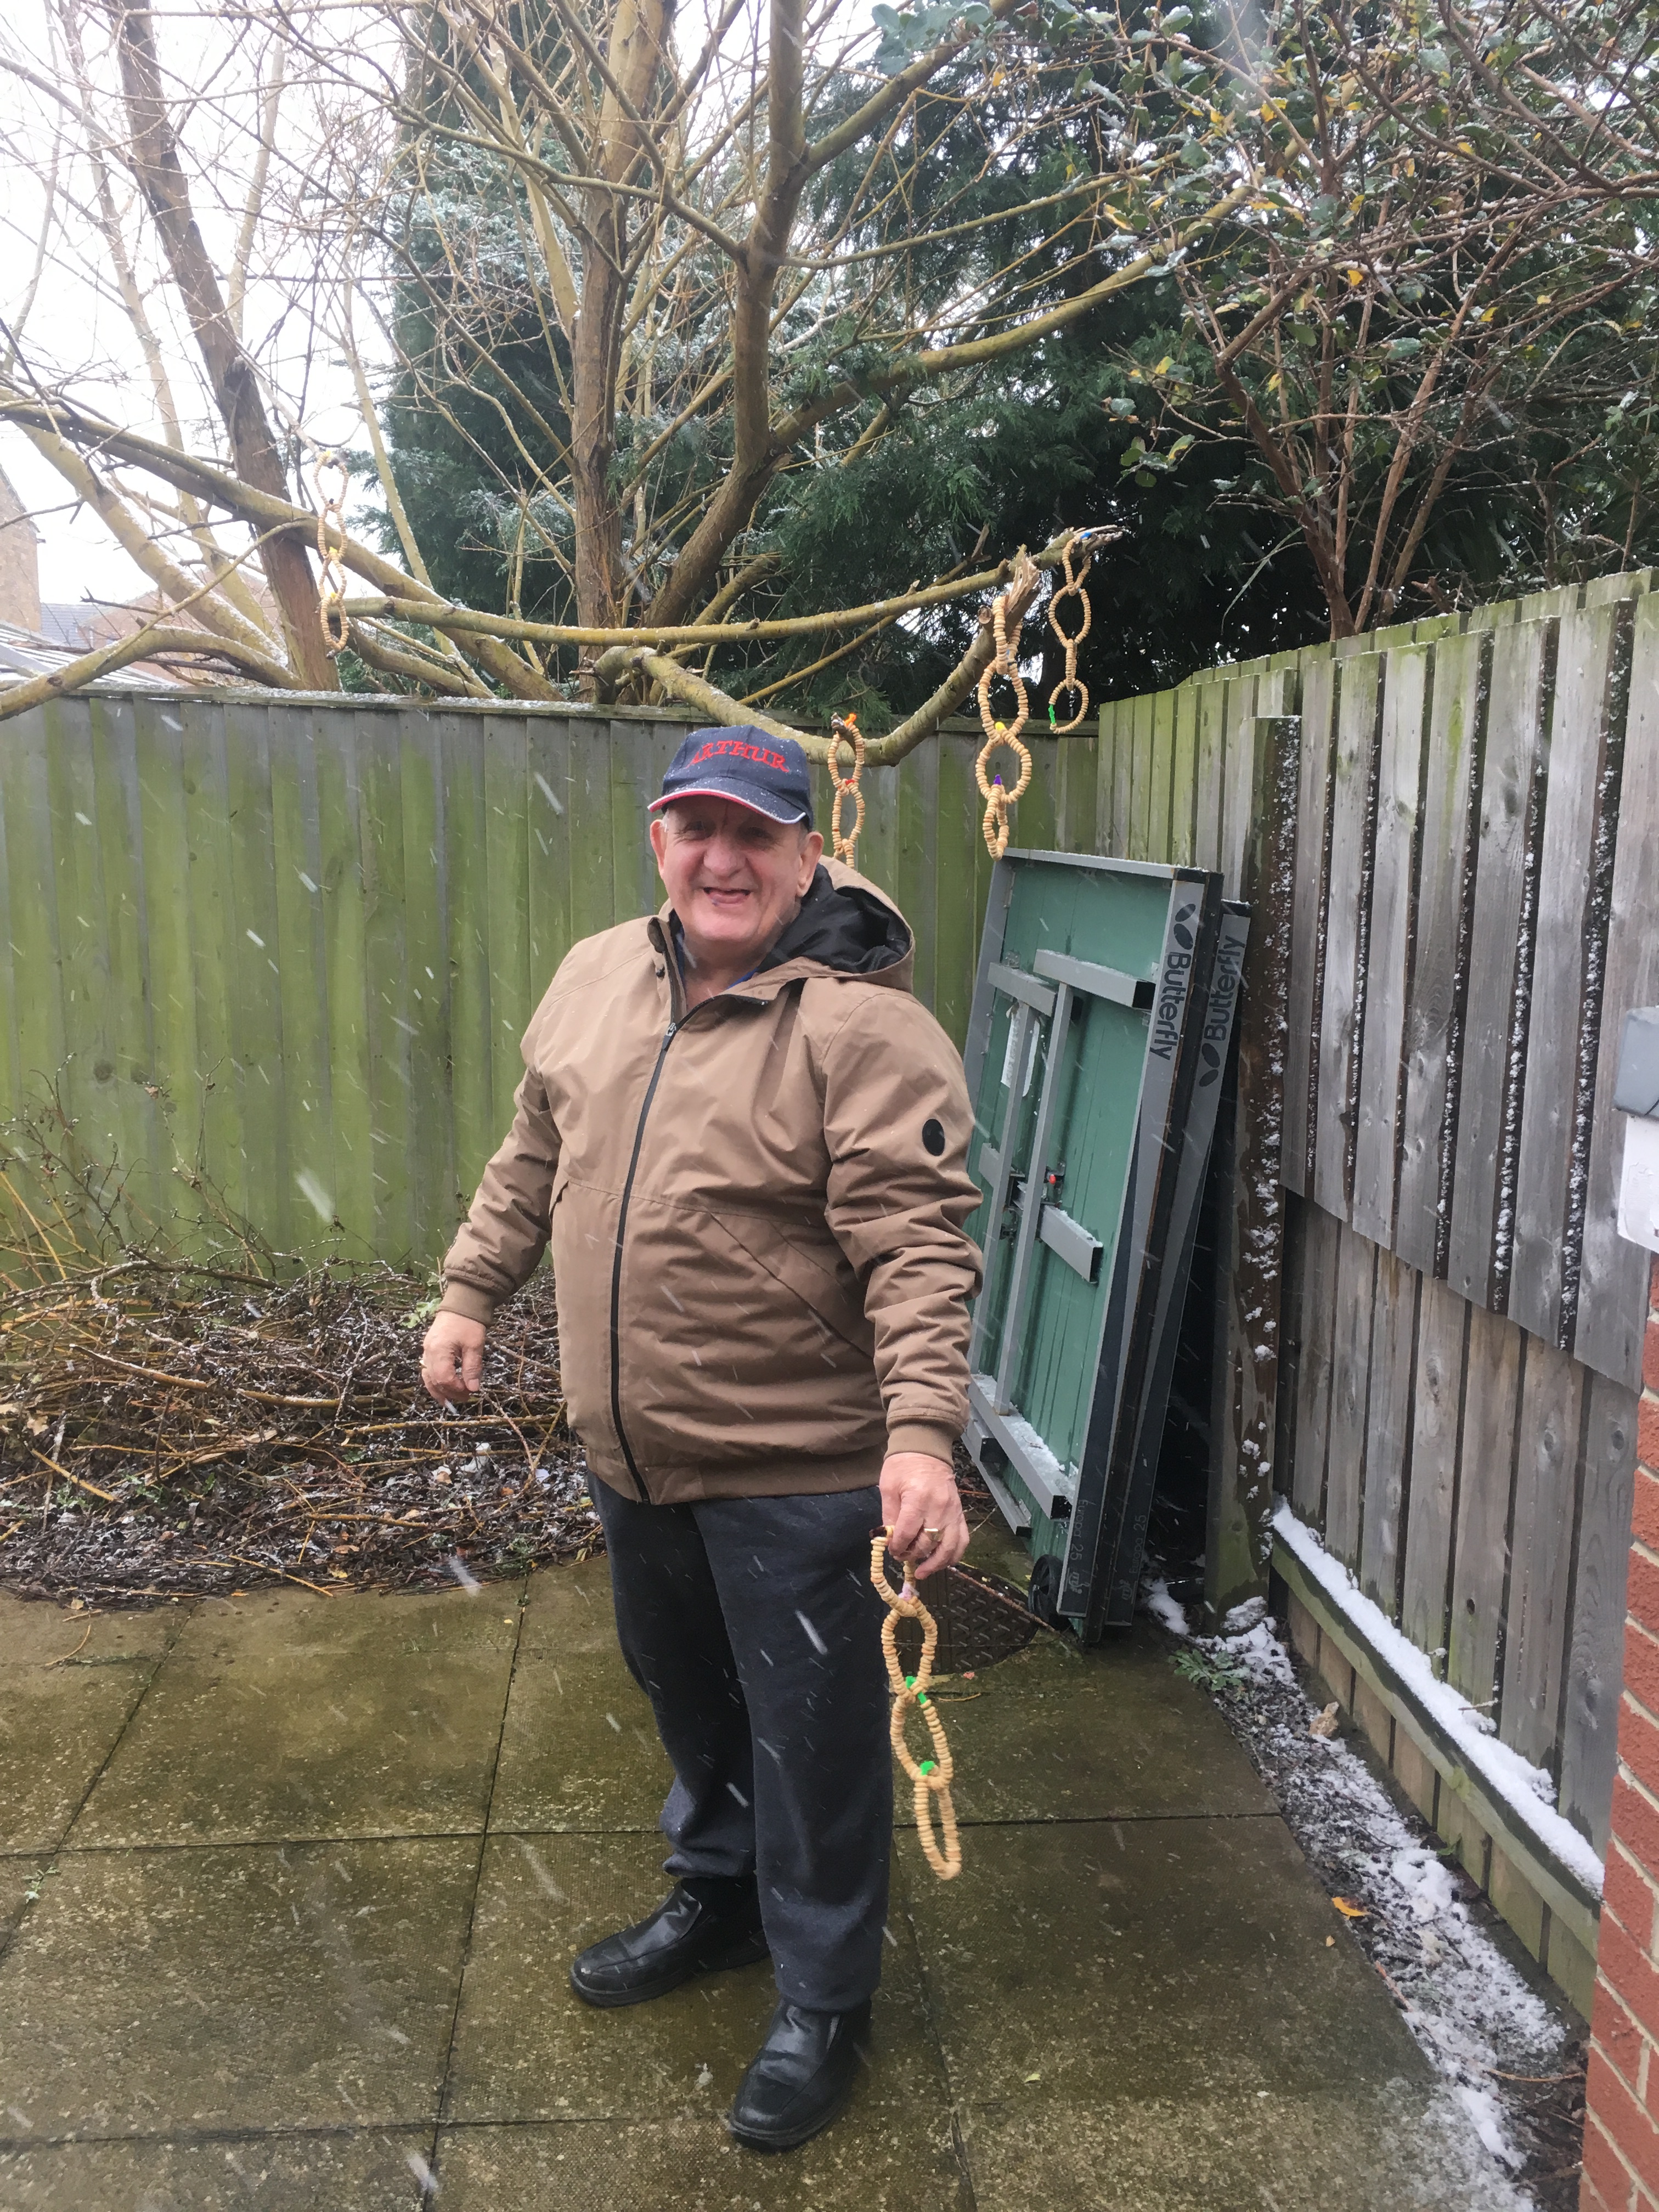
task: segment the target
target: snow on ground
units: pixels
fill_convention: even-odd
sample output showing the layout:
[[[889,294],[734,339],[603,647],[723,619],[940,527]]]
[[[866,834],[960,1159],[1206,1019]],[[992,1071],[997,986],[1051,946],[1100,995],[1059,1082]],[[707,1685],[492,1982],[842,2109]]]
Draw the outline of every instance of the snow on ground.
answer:
[[[1288,1654],[1261,1601],[1228,1618],[1232,1634],[1190,1640],[1176,1663],[1208,1687],[1277,1799],[1304,1851],[1333,1895],[1362,1910],[1348,1924],[1389,1985],[1414,2037],[1502,2168],[1513,2176],[1575,2172],[1573,2148],[1540,2139],[1523,2097],[1504,2090],[1504,2075],[1535,2083],[1575,2066],[1565,2017],[1539,1996],[1480,1923],[1486,1908],[1445,1845],[1398,1807],[1363,1759],[1339,1738],[1312,1736],[1308,1724],[1318,1709],[1304,1692]],[[1146,1586],[1146,1607],[1172,1629],[1182,1612],[1160,1584]],[[1561,2201],[1553,2192],[1536,2200],[1517,2194],[1516,2203]]]

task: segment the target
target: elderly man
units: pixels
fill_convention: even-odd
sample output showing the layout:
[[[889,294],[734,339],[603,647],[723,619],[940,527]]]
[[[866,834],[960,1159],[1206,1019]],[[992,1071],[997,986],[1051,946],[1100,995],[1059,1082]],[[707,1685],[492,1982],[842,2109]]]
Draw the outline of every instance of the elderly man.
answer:
[[[669,899],[658,914],[588,938],[565,959],[527,1030],[515,1117],[446,1261],[444,1297],[423,1347],[427,1389],[448,1401],[477,1389],[489,1322],[552,1245],[564,1388],[606,1535],[622,1652],[649,1699],[676,1778],[661,1815],[675,1890],[649,1917],[581,1952],[570,1970],[575,1995],[599,2008],[646,2002],[700,1974],[772,1956],[781,2002],[726,2123],[741,2142],[787,2150],[827,2126],[850,2096],[881,1965],[892,1822],[888,1709],[867,1546],[878,1524],[922,1576],[954,1562],[968,1542],[950,1457],[966,1413],[967,1303],[979,1281],[979,1255],[962,1228],[980,1196],[964,1166],[971,1115],[959,1062],[943,1031],[911,994],[912,935],[894,907],[849,869],[823,864],[802,749],[753,727],[696,732],[680,746],[652,809],[651,842]]]

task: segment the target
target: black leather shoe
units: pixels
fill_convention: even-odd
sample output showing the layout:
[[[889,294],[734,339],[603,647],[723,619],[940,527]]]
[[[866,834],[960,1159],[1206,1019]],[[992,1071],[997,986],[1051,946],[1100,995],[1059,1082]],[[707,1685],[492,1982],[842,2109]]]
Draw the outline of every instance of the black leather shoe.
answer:
[[[762,1928],[757,1888],[753,1880],[689,1877],[644,1921],[603,1939],[578,1954],[570,1969],[569,1984],[577,1996],[595,2008],[618,2008],[654,1999],[699,1974],[747,1965],[768,1955],[768,1944]]]
[[[775,2010],[765,2043],[747,2070],[726,2124],[737,2141],[756,2149],[781,2151],[799,2147],[825,2128],[838,2116],[851,2097],[870,2031],[872,2008],[869,2002],[844,2013],[809,2010],[783,1999]]]

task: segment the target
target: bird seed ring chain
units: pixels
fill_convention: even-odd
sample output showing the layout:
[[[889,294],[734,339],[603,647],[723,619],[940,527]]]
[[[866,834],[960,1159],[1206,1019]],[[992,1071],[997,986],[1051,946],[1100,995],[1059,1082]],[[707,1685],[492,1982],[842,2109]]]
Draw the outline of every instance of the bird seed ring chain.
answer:
[[[1085,583],[1093,564],[1085,539],[1070,540],[1061,552],[1065,583],[1053,593],[1048,612],[1048,625],[1064,649],[1065,670],[1048,697],[1048,715],[1051,736],[1066,735],[1079,727],[1089,710],[1089,693],[1077,675],[1076,659],[1078,647],[1090,634],[1092,617],[1091,604]],[[1081,600],[1081,623],[1076,633],[1067,634],[1057,618],[1061,601],[1073,596]],[[1056,720],[1056,703],[1062,692],[1069,692],[1078,702],[1076,713],[1064,724]],[[1074,577],[1072,562],[1074,545],[1082,552],[1082,565]]]
[[[831,821],[833,856],[848,866],[856,867],[856,844],[866,818],[866,801],[859,785],[865,758],[865,739],[857,726],[856,714],[833,717],[829,765],[835,792]],[[850,746],[854,758],[851,775],[844,779],[839,773],[841,747],[844,744]],[[842,802],[850,796],[855,808],[852,828],[844,836],[842,829]]]
[[[975,762],[976,782],[987,803],[983,825],[985,842],[993,859],[1002,859],[1009,840],[1009,811],[1029,786],[1032,773],[1031,754],[1019,738],[1029,716],[1028,697],[1015,653],[1011,651],[1006,631],[1006,593],[995,599],[990,613],[996,653],[978,679],[977,697],[986,741]],[[1014,689],[1018,711],[1012,727],[993,718],[989,700],[990,685],[997,673],[1006,676]],[[1009,748],[1020,763],[1018,777],[1012,791],[1005,787],[1000,775],[991,777],[988,765],[999,743]]]
[[[928,1695],[938,1635],[936,1621],[911,1583],[907,1565],[902,1590],[894,1593],[884,1571],[888,1530],[884,1528],[872,1538],[871,1581],[888,1609],[881,1630],[881,1643],[894,1698],[890,1733],[894,1755],[912,1781],[917,1833],[923,1852],[936,1875],[945,1881],[957,1877],[962,1864],[959,1835],[950,1790],[954,1766],[937,1709]],[[899,1618],[917,1619],[922,1624],[923,1646],[915,1675],[903,1674],[895,1645]],[[921,1711],[932,1739],[933,1756],[917,1762],[905,1738],[910,1710]],[[933,1832],[936,1798],[939,1834]]]

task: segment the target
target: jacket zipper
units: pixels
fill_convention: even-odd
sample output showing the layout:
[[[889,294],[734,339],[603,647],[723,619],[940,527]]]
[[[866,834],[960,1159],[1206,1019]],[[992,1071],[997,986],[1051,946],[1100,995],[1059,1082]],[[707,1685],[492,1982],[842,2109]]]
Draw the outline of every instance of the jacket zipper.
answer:
[[[613,1267],[610,1320],[611,1370],[611,1407],[614,1425],[625,1464],[639,1493],[640,1502],[649,1502],[649,1494],[638,1468],[623,1425],[620,1385],[620,1312],[621,1276],[628,1212],[641,1150],[646,1124],[668,1050],[680,1024],[672,1018],[664,1035],[642,1103],[620,1205]]]

